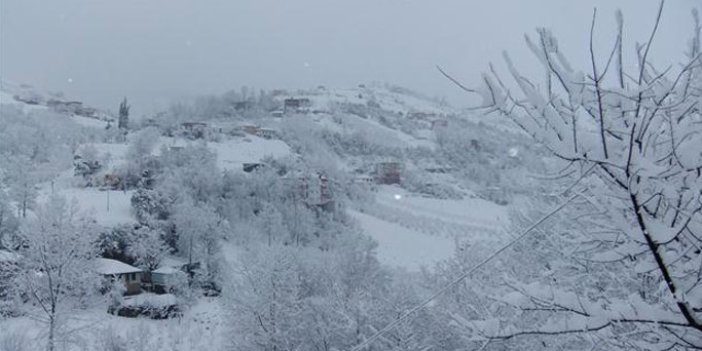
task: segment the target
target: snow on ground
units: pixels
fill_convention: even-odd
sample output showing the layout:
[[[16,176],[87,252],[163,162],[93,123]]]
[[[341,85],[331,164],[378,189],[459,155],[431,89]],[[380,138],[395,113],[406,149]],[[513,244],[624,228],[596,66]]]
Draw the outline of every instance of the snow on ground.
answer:
[[[13,104],[18,103],[13,97],[10,93],[0,90],[0,104]]]
[[[377,251],[379,262],[390,266],[404,268],[410,271],[419,271],[421,267],[429,267],[440,261],[449,257],[454,253],[455,243],[450,239],[442,237],[430,236],[420,232],[412,230],[397,224],[385,221],[371,215],[352,210],[348,213],[359,222],[363,230],[379,244]]]
[[[501,230],[508,221],[507,208],[481,199],[467,199],[457,200],[429,198],[410,193],[401,188],[393,186],[380,186],[376,195],[376,203],[364,206],[363,210],[349,210],[349,214],[359,222],[362,230],[378,242],[378,257],[381,262],[390,266],[404,268],[410,271],[418,271],[422,266],[429,267],[453,255],[457,239],[472,242],[482,242],[499,241],[504,237]]]
[[[253,136],[249,136],[246,138],[240,139],[238,138],[215,143],[211,142],[207,144],[209,148],[217,154],[217,162],[219,167],[223,170],[241,171],[243,163],[250,163],[259,161],[267,156],[272,156],[277,158],[286,156],[291,153],[290,147],[281,140],[269,139],[265,139]]]
[[[82,126],[93,128],[100,128],[104,129],[108,124],[108,122],[94,118],[87,117],[75,115],[74,115],[70,117],[73,121]]]
[[[102,226],[111,227],[122,224],[129,224],[136,223],[136,219],[132,216],[131,199],[133,191],[127,191],[99,190],[95,188],[69,188],[57,190],[58,194],[65,196],[68,201],[76,200],[82,213],[92,219]]]
[[[435,143],[425,140],[421,140],[395,129],[389,128],[374,120],[364,118],[354,115],[344,114],[342,123],[350,130],[359,133],[363,135],[376,144],[391,147],[401,146],[410,147],[418,147],[422,146],[430,148],[435,148]]]
[[[131,344],[133,349],[145,349],[159,351],[178,349],[207,350],[217,350],[228,341],[228,329],[225,323],[227,316],[219,298],[200,298],[191,306],[184,308],[183,317],[163,320],[153,320],[145,318],[132,318],[120,317],[107,314],[107,301],[95,301],[94,306],[72,311],[62,319],[61,333],[70,337],[60,339],[58,350],[99,350],[108,349],[109,341],[116,342],[121,348]],[[40,350],[45,348],[47,325],[33,316],[44,317],[39,310],[31,315],[7,319],[0,319],[0,341],[4,338],[21,338],[23,350]]]
[[[325,113],[319,113],[321,114],[309,115],[305,115],[291,116],[290,119],[310,119],[314,121],[318,126],[329,131],[337,133],[344,133],[345,131],[341,118],[335,118],[333,115]]]
[[[39,202],[44,202],[52,192],[52,187],[57,194],[65,196],[68,201],[76,201],[83,215],[94,218],[97,223],[104,226],[136,223],[131,211],[131,197],[134,191],[126,191],[102,190],[95,188],[82,188],[74,186],[75,180],[72,169],[61,172],[53,181],[53,185],[48,182],[41,185]],[[279,140],[269,140],[251,136],[244,139],[233,139],[217,143],[211,142],[207,144],[210,149],[217,154],[219,167],[223,170],[229,170],[242,171],[242,163],[257,162],[267,156],[280,157],[288,155],[291,151],[287,144]],[[84,146],[90,145],[95,148],[99,158],[105,162],[105,170],[109,170],[125,161],[128,145],[119,143],[91,143]],[[162,145],[173,146],[187,144],[183,139],[161,138],[153,153],[158,154]]]
[[[219,169],[224,170],[241,171],[243,163],[254,163],[259,161],[267,156],[272,156],[277,158],[286,156],[291,153],[290,147],[281,140],[271,139],[266,139],[250,135],[243,138],[239,138],[227,139],[220,142],[207,142],[207,147],[217,155],[217,162]],[[153,155],[159,155],[162,147],[170,147],[175,146],[182,147],[195,142],[179,138],[161,137],[153,151]]]
[[[445,222],[493,230],[498,229],[508,222],[507,208],[486,200],[475,198],[467,198],[459,200],[428,198],[409,193],[399,187],[389,186],[381,186],[378,191],[376,201],[380,204],[417,216],[428,216]]]
[[[136,219],[132,215],[131,200],[134,190],[123,191],[119,190],[103,190],[93,187],[75,187],[76,178],[74,177],[72,168],[61,172],[52,181],[39,184],[37,202],[41,204],[46,202],[52,194],[63,196],[70,203],[75,201],[79,210],[79,214],[95,220],[97,224],[108,227],[124,224],[128,224],[137,223]],[[117,144],[103,144],[106,145],[119,145]]]
[[[48,107],[41,105],[33,105],[22,102],[15,100],[13,95],[5,91],[0,91],[0,104],[6,104],[18,106],[24,113],[28,113],[35,110],[46,110]]]
[[[91,146],[95,148],[100,158],[106,158],[109,164],[104,166],[108,167],[116,165],[125,162],[128,145],[120,143],[88,143],[83,146]]]
[[[408,91],[392,91],[397,88],[390,87],[377,83],[372,83],[363,87],[342,89],[320,89],[301,94],[291,94],[297,98],[309,98],[313,104],[313,109],[322,110],[329,110],[334,104],[343,103],[361,104],[365,105],[370,101],[377,103],[380,107],[388,111],[405,113],[415,111],[440,114],[445,113],[450,109],[415,93]]]
[[[18,254],[2,249],[0,249],[0,262],[13,262],[18,260],[20,256]]]

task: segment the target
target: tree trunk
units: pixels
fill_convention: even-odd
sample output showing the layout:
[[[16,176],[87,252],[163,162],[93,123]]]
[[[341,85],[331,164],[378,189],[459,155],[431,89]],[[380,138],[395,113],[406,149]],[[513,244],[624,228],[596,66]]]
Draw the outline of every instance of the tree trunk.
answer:
[[[188,265],[188,283],[189,287],[191,287],[194,274],[193,273],[192,253],[193,249],[193,240],[192,233],[189,239],[189,244]]]
[[[51,315],[50,317],[49,315],[49,332],[47,350],[50,351],[54,351],[55,349],[55,327],[56,323],[55,319],[55,315]]]

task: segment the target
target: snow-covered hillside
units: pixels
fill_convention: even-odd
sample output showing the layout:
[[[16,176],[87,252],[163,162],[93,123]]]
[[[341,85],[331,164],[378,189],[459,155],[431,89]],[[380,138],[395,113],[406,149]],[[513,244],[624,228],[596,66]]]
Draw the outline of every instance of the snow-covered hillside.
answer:
[[[602,19],[611,1],[567,2],[567,6],[521,1],[480,2],[374,1],[359,6],[358,2],[166,1],[0,1],[0,74],[65,89],[69,94],[0,79],[0,351],[343,351],[506,351],[510,350],[673,351],[702,350],[702,18],[695,8],[688,24],[680,16],[684,1],[631,2],[632,18],[618,10]],[[526,50],[491,47],[520,37],[507,29],[545,21],[581,29],[585,36],[559,38],[541,23],[533,34],[525,34]],[[393,79],[446,97],[435,97],[387,83],[361,83],[372,79]],[[568,57],[573,44],[581,43],[588,57]],[[681,56],[669,57],[679,45],[686,46]],[[685,26],[692,32],[688,40],[678,34]],[[460,109],[447,101],[462,98]]]
[[[393,113],[400,114],[415,113],[438,114],[455,113],[456,111],[447,104],[424,96],[416,92],[396,86],[379,83],[371,83],[369,84],[362,84],[357,87],[344,89],[320,87],[314,90],[293,92],[286,94],[294,98],[310,99],[312,103],[309,109],[320,111],[329,111],[341,104],[366,105],[372,105],[380,109]]]
[[[0,104],[11,105],[21,108],[25,112],[30,113],[33,111],[44,111],[48,110],[69,117],[77,123],[87,127],[99,127],[104,128],[110,123],[115,123],[114,119],[109,112],[89,106],[85,105],[80,101],[68,98],[60,92],[50,92],[25,84],[20,84],[0,79]]]
[[[402,157],[407,170],[422,170],[427,164],[436,165],[439,159],[413,159],[404,154],[386,154],[387,150],[428,149],[430,153],[439,148],[431,121],[445,120],[449,123],[463,125],[457,110],[402,88],[379,84],[369,84],[350,89],[319,88],[315,90],[281,94],[276,98],[282,102],[285,98],[310,99],[310,104],[306,110],[278,119],[263,119],[260,124],[274,128],[280,134],[286,135],[291,125],[302,125],[322,133],[338,133],[353,138],[360,136],[367,142],[382,148],[360,156],[347,153],[336,156],[336,166],[349,173],[348,181],[354,181],[354,170],[364,166],[366,173],[371,174],[373,162]],[[418,193],[406,186],[402,188],[382,188],[374,194],[375,200],[366,213],[353,212],[364,230],[380,243],[379,254],[382,261],[414,270],[420,266],[428,266],[451,255],[457,238],[463,239],[477,228],[495,234],[507,221],[505,208],[474,196],[472,191],[455,189],[463,199],[438,198]],[[131,209],[130,198],[134,192],[86,187],[76,185],[72,171],[66,169],[60,172],[58,178],[45,180],[41,185],[39,201],[45,201],[50,193],[60,194],[78,202],[83,214],[93,217],[97,223],[106,227],[136,222]],[[205,143],[215,155],[220,170],[241,172],[243,164],[260,162],[266,158],[288,157],[295,154],[303,159],[312,157],[290,139],[267,139],[252,135],[241,137],[226,137]],[[126,165],[129,140],[135,136],[131,134],[125,142],[89,142],[75,149],[79,150],[90,147],[103,164],[103,173],[108,173]],[[48,110],[45,97],[33,89],[3,82],[2,103],[18,106],[27,113],[37,110]],[[152,149],[152,155],[157,156],[164,148],[183,147],[197,142],[179,137],[161,136]],[[104,120],[71,114],[70,118],[78,125],[99,130],[106,126]],[[440,176],[422,171],[426,182],[452,189],[455,179],[450,175]],[[429,255],[418,255],[409,248],[413,246],[418,250],[436,245]],[[21,95],[34,97],[30,102]],[[407,240],[406,235],[412,235],[412,240]],[[438,167],[451,168],[440,163]],[[420,126],[414,129],[401,127]]]
[[[0,134],[11,136],[19,124],[27,129],[6,145],[17,148],[18,155],[3,154],[8,166],[0,165],[12,195],[10,203],[23,221],[42,221],[58,195],[70,203],[71,216],[88,219],[92,227],[84,233],[86,240],[100,243],[103,256],[122,251],[125,258],[155,251],[161,262],[183,262],[186,242],[176,237],[169,242],[170,252],[161,251],[170,230],[183,237],[202,230],[196,240],[204,240],[197,249],[208,247],[219,256],[217,289],[236,291],[256,290],[258,275],[281,262],[336,267],[332,270],[373,270],[404,271],[411,275],[433,271],[436,265],[454,256],[460,243],[501,243],[508,218],[506,207],[490,201],[461,179],[453,160],[447,157],[440,137],[447,125],[465,129],[465,121],[451,108],[402,89],[373,85],[356,88],[280,94],[275,98],[281,109],[285,99],[310,99],[308,108],[273,116],[269,111],[255,108],[226,117],[208,118],[199,114],[175,115],[169,110],[142,125],[134,123],[130,130],[118,130],[112,119],[47,105],[45,97],[22,98],[28,88],[2,89]],[[211,337],[210,343],[196,343],[193,334],[183,337],[195,345],[220,345],[228,327],[221,310],[253,308],[236,296],[191,299],[178,289],[176,303],[185,306],[181,319]],[[93,300],[83,311],[75,311],[64,326],[92,331],[80,334],[85,343],[100,343],[102,330],[117,330],[115,338],[125,338],[139,328],[167,335],[173,323],[136,322],[122,317],[104,316],[105,303]],[[0,323],[0,328],[34,338],[42,332],[38,324],[25,316]],[[399,185],[370,184],[381,178],[377,166],[385,162],[401,163]],[[30,151],[39,141],[30,135],[49,135],[41,161],[30,161],[35,155]],[[123,299],[120,305],[135,307],[150,301],[149,294]],[[367,263],[358,261],[356,250],[372,252]],[[179,272],[178,268],[167,266],[158,272]],[[99,319],[103,329],[85,326]],[[286,247],[301,247],[300,251],[286,251]],[[331,279],[339,279],[338,274],[329,272]]]

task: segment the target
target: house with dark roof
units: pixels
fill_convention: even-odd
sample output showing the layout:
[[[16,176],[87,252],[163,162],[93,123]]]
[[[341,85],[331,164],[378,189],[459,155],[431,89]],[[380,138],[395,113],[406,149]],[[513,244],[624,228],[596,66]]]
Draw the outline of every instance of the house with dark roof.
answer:
[[[284,113],[299,113],[310,107],[312,105],[310,99],[306,98],[288,98],[284,100]]]

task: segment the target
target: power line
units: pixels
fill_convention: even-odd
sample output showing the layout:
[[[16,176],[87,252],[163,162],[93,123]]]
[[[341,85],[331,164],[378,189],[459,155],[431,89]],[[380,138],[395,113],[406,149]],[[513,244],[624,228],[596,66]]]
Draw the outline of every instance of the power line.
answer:
[[[482,261],[459,276],[425,300],[408,311],[397,319],[390,323],[367,339],[363,342],[351,349],[351,351],[358,351],[372,343],[384,334],[407,319],[413,314],[429,305],[435,299],[468,277],[473,273],[489,262],[504,251],[512,246],[517,242],[525,237],[534,229],[546,220],[558,212],[581,194],[575,194],[557,206],[555,208],[531,225],[511,241],[493,253]]]

